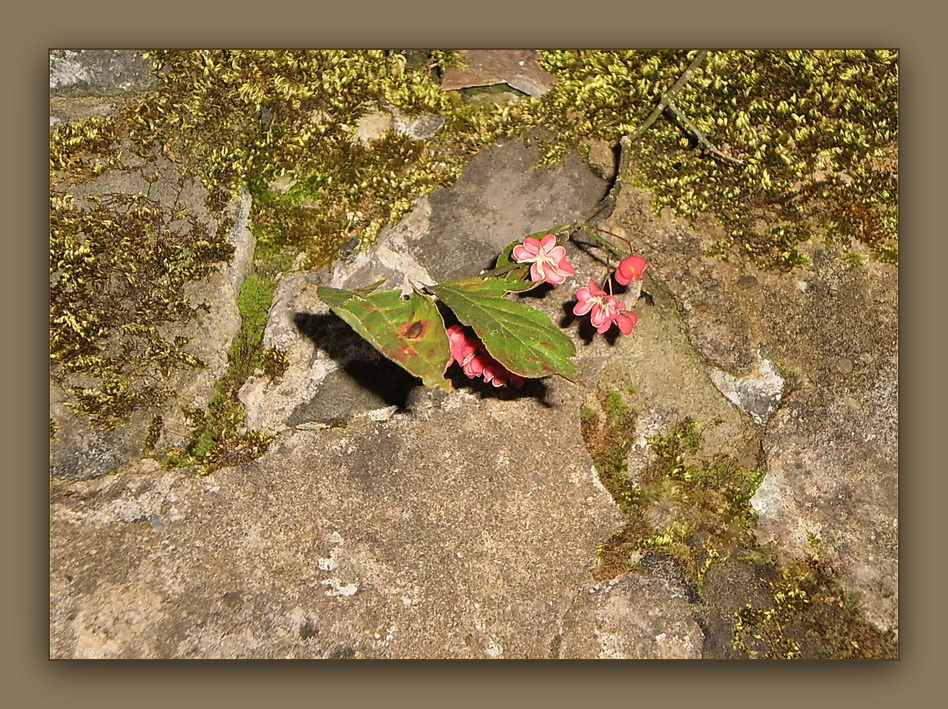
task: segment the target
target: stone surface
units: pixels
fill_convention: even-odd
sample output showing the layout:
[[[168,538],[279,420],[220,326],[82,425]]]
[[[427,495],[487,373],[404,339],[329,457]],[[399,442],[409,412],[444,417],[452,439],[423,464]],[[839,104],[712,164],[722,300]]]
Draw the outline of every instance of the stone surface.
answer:
[[[654,459],[648,439],[667,434],[674,425],[688,418],[698,422],[703,432],[698,457],[708,459],[718,455],[725,455],[745,466],[756,467],[759,450],[759,431],[751,417],[722,396],[712,382],[706,364],[690,342],[683,322],[674,316],[674,304],[669,293],[647,276],[643,289],[652,294],[653,304],[649,305],[645,298],[639,299],[635,308],[638,320],[631,334],[618,338],[610,349],[608,359],[590,392],[589,404],[598,391],[618,390],[637,415],[634,446],[629,456],[630,475],[634,478]]]
[[[442,89],[451,90],[504,83],[521,92],[533,96],[542,96],[555,84],[555,76],[538,67],[537,60],[538,56],[536,50],[460,50],[465,65],[457,68],[445,68],[442,79]]]
[[[607,228],[633,238],[637,248],[650,260],[649,277],[671,293],[696,349],[711,365],[720,384],[740,385],[730,393],[765,427],[761,441],[768,472],[752,503],[759,516],[758,539],[761,544],[774,543],[782,559],[814,556],[832,567],[845,589],[858,594],[869,618],[882,630],[897,630],[898,404],[898,268],[875,262],[854,269],[821,246],[811,245],[807,252],[811,263],[788,274],[758,270],[737,260],[728,263],[703,254],[718,235],[711,226],[693,227],[668,217],[654,218],[646,194],[629,188],[624,192]],[[785,380],[776,412],[778,378]]]
[[[703,632],[693,617],[691,605],[684,591],[665,579],[630,573],[596,585],[578,598],[563,624],[563,630],[556,657],[567,659],[700,659],[704,638]]]
[[[574,157],[562,165],[536,170],[540,151],[518,140],[485,151],[471,160],[457,184],[417,200],[415,208],[396,226],[385,229],[371,250],[336,262],[329,273],[291,272],[280,281],[268,321],[263,344],[286,350],[291,365],[279,382],[261,375],[250,378],[240,392],[246,406],[248,427],[273,433],[288,425],[296,428],[329,423],[390,406],[427,405],[432,394],[423,392],[403,370],[382,357],[328,311],[315,294],[319,285],[352,290],[385,279],[386,287],[411,292],[411,284],[431,284],[475,275],[481,268],[487,268],[506,245],[535,231],[569,222],[591,209],[606,190],[604,184]],[[557,323],[563,322],[575,288],[600,275],[603,266],[571,245],[570,255],[578,272],[565,285],[552,291],[545,287],[525,296],[530,304],[543,310]],[[587,349],[599,359],[579,363],[581,371],[589,374],[605,360],[601,344]]]
[[[359,418],[343,428],[285,434],[258,462],[203,478],[164,472],[149,461],[107,478],[54,485],[51,501],[51,657],[200,658],[546,658],[557,635],[568,641],[572,633],[560,623],[576,597],[588,592],[597,544],[617,527],[622,519],[607,493],[597,485],[575,420],[581,390],[563,381],[551,386],[546,404],[528,396],[505,401],[456,391],[427,416],[397,415],[382,424]]]
[[[542,152],[534,145],[515,140],[484,150],[469,163],[457,183],[449,190],[438,190],[430,196],[432,211],[428,232],[417,236],[416,253],[432,277],[440,282],[469,276],[481,269],[490,267],[499,252],[512,241],[541,230],[569,223],[589,210],[606,192],[606,183],[598,178],[573,154],[559,165],[537,168]]]
[[[720,392],[733,403],[746,412],[759,424],[765,424],[777,410],[783,393],[785,382],[779,373],[775,365],[758,350],[757,357],[757,370],[752,376],[736,377],[715,368],[710,373],[711,379]]]
[[[50,654],[57,658],[738,658],[730,640],[735,609],[769,602],[763,569],[733,557],[711,567],[699,590],[670,559],[650,558],[626,575],[594,584],[597,547],[625,521],[599,482],[580,435],[579,410],[605,389],[622,388],[638,416],[629,465],[632,476],[652,459],[648,440],[688,416],[706,423],[700,457],[726,454],[747,466],[765,464],[767,474],[753,499],[757,541],[772,548],[775,562],[815,555],[857,599],[878,628],[898,630],[898,269],[877,263],[853,269],[819,246],[809,248],[810,265],[788,274],[761,271],[736,258],[728,263],[704,254],[719,234],[709,222],[693,226],[651,212],[648,195],[627,186],[605,228],[629,238],[650,263],[643,294],[616,289],[640,319],[630,336],[598,335],[570,310],[574,289],[606,274],[606,265],[581,244],[566,247],[577,272],[560,288],[542,287],[521,297],[562,325],[577,345],[577,384],[552,379],[501,392],[453,375],[454,392],[428,391],[365,343],[318,301],[316,287],[359,288],[384,277],[391,289],[472,276],[514,239],[574,220],[602,197],[615,160],[608,144],[594,144],[595,173],[576,159],[537,170],[538,149],[515,140],[474,157],[457,184],[417,200],[414,210],[365,253],[351,254],[323,272],[292,271],[279,281],[263,341],[286,352],[290,367],[281,378],[251,377],[240,392],[250,427],[277,436],[268,453],[253,463],[198,478],[192,470],[167,471],[137,455],[145,418],[113,434],[97,434],[65,416],[62,392],[51,390],[51,416],[61,418],[61,448],[51,452],[50,541]],[[193,293],[210,308],[185,331],[210,368],[197,376],[182,372],[173,406],[206,403],[239,321],[233,301],[253,249],[246,197],[228,216],[238,256]],[[112,93],[98,94],[96,68],[110,58],[60,51],[51,63],[51,121],[114,110],[126,73],[112,64]],[[145,191],[157,200],[202,200],[199,185],[173,178],[174,164],[161,162],[106,175],[88,189]],[[379,124],[357,127],[358,139],[370,140],[397,123],[388,112]]]
[[[67,405],[68,397],[57,385],[51,385],[51,418],[57,426],[57,436],[50,441],[50,463],[52,476],[74,478],[105,475],[140,453],[153,415],[161,416],[165,424],[160,446],[179,447],[187,443],[190,426],[182,412],[185,407],[205,408],[214,392],[214,382],[226,372],[228,346],[241,326],[235,298],[252,259],[253,237],[249,229],[250,196],[246,194],[223,215],[213,215],[205,208],[206,191],[197,178],[186,177],[175,163],[162,156],[148,163],[128,156],[124,169],[113,170],[81,184],[59,186],[80,201],[91,196],[111,194],[143,194],[159,203],[167,214],[184,208],[206,227],[209,233],[215,233],[221,218],[230,222],[229,236],[235,247],[235,259],[229,264],[220,264],[203,280],[187,284],[186,293],[195,316],[188,322],[162,324],[159,328],[161,335],[171,342],[176,337],[186,337],[185,351],[199,358],[206,366],[198,369],[184,369],[172,374],[167,387],[171,397],[156,407],[137,411],[127,424],[110,431],[98,431],[90,427],[85,416],[72,412]],[[169,228],[190,228],[182,221],[169,224]]]
[[[142,93],[156,86],[151,62],[143,57],[141,52],[129,50],[79,50],[59,49],[50,51],[49,61],[50,77],[50,93],[60,96],[126,96]]]

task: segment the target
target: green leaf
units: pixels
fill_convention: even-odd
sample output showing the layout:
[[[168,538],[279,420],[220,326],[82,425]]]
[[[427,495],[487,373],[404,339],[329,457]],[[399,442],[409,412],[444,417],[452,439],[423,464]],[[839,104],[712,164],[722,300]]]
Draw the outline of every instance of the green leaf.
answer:
[[[440,312],[431,296],[414,293],[404,300],[398,291],[371,292],[367,295],[362,291],[349,291],[326,287],[317,287],[317,294],[333,311],[379,351],[412,374],[421,378],[425,385],[450,390],[450,384],[443,375],[451,359],[450,346]]]
[[[504,279],[488,279],[473,278],[427,287],[451,309],[463,324],[471,327],[481,340],[489,353],[509,370],[523,377],[534,378],[555,374],[571,377],[575,374],[575,365],[571,358],[576,354],[573,342],[542,312],[504,297],[507,288]]]

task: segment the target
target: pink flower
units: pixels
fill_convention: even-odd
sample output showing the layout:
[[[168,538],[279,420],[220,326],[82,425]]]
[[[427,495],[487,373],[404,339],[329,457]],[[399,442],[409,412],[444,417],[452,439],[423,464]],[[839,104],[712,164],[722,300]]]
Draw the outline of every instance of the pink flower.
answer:
[[[644,272],[648,263],[642,256],[630,256],[621,261],[615,273],[615,277],[617,282],[622,285],[627,285],[634,280],[643,280],[644,276]]]
[[[459,325],[455,325],[447,329],[450,345],[452,358],[461,366],[464,373],[468,378],[475,379],[482,376],[484,380],[496,387],[512,384],[520,388],[524,383],[524,379],[508,370],[499,362],[488,353],[481,342]]]
[[[614,324],[625,334],[630,333],[638,317],[632,312],[624,309],[623,303],[597,286],[594,281],[590,280],[589,285],[578,289],[576,294],[578,302],[573,309],[574,315],[584,315],[591,312],[591,322],[600,334],[604,333]]]
[[[617,326],[623,334],[629,334],[637,321],[637,316],[634,312],[625,310],[620,310],[615,317],[615,322]]]
[[[541,240],[531,237],[526,237],[523,243],[515,247],[512,252],[513,259],[519,263],[531,263],[530,274],[532,282],[545,282],[555,285],[562,284],[568,275],[574,274],[574,269],[567,259],[565,247],[556,245],[556,238],[554,234],[548,234]]]

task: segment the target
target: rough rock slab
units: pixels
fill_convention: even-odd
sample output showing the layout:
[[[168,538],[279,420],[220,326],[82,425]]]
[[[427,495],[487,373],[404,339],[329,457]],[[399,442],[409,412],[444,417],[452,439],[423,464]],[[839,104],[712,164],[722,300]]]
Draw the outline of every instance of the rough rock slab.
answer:
[[[50,77],[50,94],[60,96],[108,96],[140,94],[155,87],[155,78],[152,72],[152,62],[145,59],[140,51],[126,50],[80,50],[59,49],[50,51],[49,61]]]
[[[653,455],[647,442],[652,436],[666,435],[674,425],[689,417],[698,422],[703,432],[698,457],[706,459],[722,454],[748,467],[756,467],[759,448],[760,430],[751,417],[728,401],[713,384],[706,363],[690,341],[684,323],[674,315],[673,301],[668,293],[657,288],[658,284],[647,277],[644,288],[654,296],[651,306],[642,297],[634,308],[639,318],[631,334],[618,338],[610,350],[609,358],[596,382],[596,389],[600,391],[633,389],[623,397],[637,413],[634,447],[629,457],[630,471],[634,476],[650,462]]]
[[[483,268],[490,267],[505,246],[532,233],[573,221],[593,208],[607,186],[574,156],[558,165],[537,169],[541,154],[536,146],[516,139],[489,149],[472,159],[455,185],[418,199],[415,208],[396,225],[383,231],[377,243],[368,251],[336,262],[330,272],[290,272],[279,282],[264,336],[264,346],[274,346],[286,351],[290,367],[277,382],[263,376],[251,377],[240,392],[250,428],[274,433],[286,428],[334,422],[377,409],[424,405],[431,395],[414,386],[415,379],[382,357],[329,311],[316,295],[317,285],[353,290],[384,279],[386,287],[410,292],[412,284],[430,284],[474,276]],[[593,277],[600,278],[605,269],[601,263],[571,245],[567,249],[577,273],[563,285],[552,290],[544,286],[525,296],[527,303],[547,313],[558,324],[572,323],[573,332],[579,329],[568,314],[575,289]],[[604,360],[607,349],[600,342],[585,344],[577,361],[582,376],[590,376]]]
[[[650,262],[649,276],[672,294],[698,352],[719,372],[718,378],[757,383],[760,392],[773,394],[775,384],[763,367],[762,354],[788,382],[775,413],[763,398],[747,397],[748,413],[767,423],[761,440],[769,471],[752,502],[759,517],[758,541],[775,544],[782,558],[816,557],[831,567],[846,590],[857,593],[869,619],[883,630],[897,629],[898,405],[898,268],[873,261],[855,268],[821,246],[811,245],[806,251],[811,263],[788,274],[760,270],[738,260],[727,262],[704,254],[717,236],[713,226],[693,227],[668,217],[654,218],[647,194],[627,188],[611,218],[611,229],[630,236]]]
[[[184,418],[182,407],[205,407],[214,392],[214,382],[226,372],[228,346],[240,327],[240,318],[236,303],[237,293],[249,267],[253,249],[253,237],[249,228],[250,196],[245,194],[221,215],[210,214],[206,206],[206,191],[197,178],[186,177],[173,162],[163,157],[148,162],[127,154],[122,167],[77,185],[59,184],[57,188],[76,197],[78,201],[94,196],[142,194],[157,203],[166,215],[184,209],[213,234],[223,218],[229,225],[229,239],[236,249],[232,262],[217,265],[205,279],[187,284],[186,294],[195,314],[191,321],[161,325],[161,334],[170,341],[179,336],[187,339],[186,351],[200,359],[205,366],[199,369],[183,369],[173,374],[166,387],[174,396],[156,408],[136,412],[128,423],[114,430],[103,431],[92,428],[85,416],[72,412],[67,405],[70,397],[57,384],[51,384],[51,418],[57,426],[57,435],[50,443],[50,467],[52,476],[74,478],[104,475],[141,452],[147,428],[154,414],[161,414],[166,424],[161,446],[180,446],[186,443],[190,427]],[[168,229],[188,229],[186,221],[168,222]]]
[[[51,498],[51,657],[126,658],[547,658],[558,641],[585,653],[561,622],[576,598],[590,589],[597,545],[617,527],[622,517],[606,492],[598,486],[575,419],[583,390],[564,382],[551,387],[547,406],[533,398],[483,399],[459,390],[424,417],[400,415],[380,424],[363,418],[341,428],[287,434],[258,462],[201,479],[162,471],[150,461],[106,479],[57,483]]]
[[[563,635],[559,644],[557,656],[564,659],[700,659],[704,638],[703,632],[693,617],[691,606],[684,592],[666,579],[630,573],[596,585],[578,598],[563,624]]]

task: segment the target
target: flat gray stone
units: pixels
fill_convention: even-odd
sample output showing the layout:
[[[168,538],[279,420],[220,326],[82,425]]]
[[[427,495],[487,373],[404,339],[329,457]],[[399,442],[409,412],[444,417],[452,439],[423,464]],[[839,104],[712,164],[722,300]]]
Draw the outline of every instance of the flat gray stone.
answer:
[[[143,93],[154,88],[156,82],[152,70],[152,63],[144,58],[141,52],[132,50],[80,50],[58,49],[50,51],[50,94],[58,96],[126,96]]]
[[[665,579],[629,573],[595,586],[579,597],[567,617],[555,656],[564,659],[701,659],[704,635],[694,616],[684,591]]]

